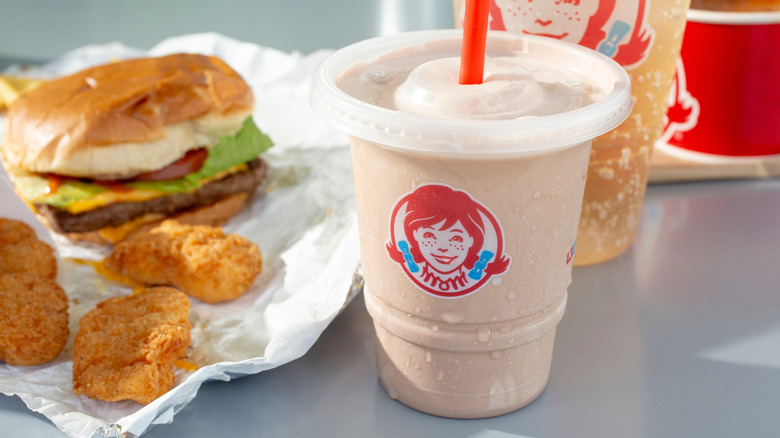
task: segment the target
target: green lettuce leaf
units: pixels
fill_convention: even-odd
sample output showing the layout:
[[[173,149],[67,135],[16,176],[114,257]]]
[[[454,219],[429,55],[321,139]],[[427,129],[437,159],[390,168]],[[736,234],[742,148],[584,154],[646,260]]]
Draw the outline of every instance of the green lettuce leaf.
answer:
[[[76,180],[69,180],[62,182],[55,193],[49,195],[49,182],[47,178],[35,174],[10,172],[9,175],[13,180],[16,188],[20,193],[21,197],[35,203],[44,203],[61,208],[66,206],[76,201],[90,198],[106,190],[104,187]]]
[[[57,188],[56,192],[46,197],[45,202],[56,207],[62,208],[78,200],[87,199],[105,191],[106,188],[85,182],[79,181],[67,181]]]
[[[169,193],[178,193],[199,188],[202,181],[236,165],[252,160],[272,146],[273,144],[270,138],[259,130],[250,116],[244,123],[242,129],[233,137],[221,136],[218,144],[209,149],[209,154],[201,169],[178,179],[171,180],[147,182],[143,181],[131,182],[125,185],[139,189],[154,190]]]
[[[202,168],[198,171],[188,175],[183,178],[193,181],[209,178],[233,166],[252,160],[270,148],[273,144],[270,138],[259,130],[250,116],[244,123],[243,127],[235,136],[229,137],[225,136],[221,137],[219,143],[210,152]]]

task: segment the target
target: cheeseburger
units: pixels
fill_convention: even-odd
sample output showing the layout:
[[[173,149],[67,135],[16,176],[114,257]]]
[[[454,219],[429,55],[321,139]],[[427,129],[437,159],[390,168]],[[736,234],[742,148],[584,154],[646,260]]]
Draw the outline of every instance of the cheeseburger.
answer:
[[[114,244],[136,229],[172,217],[186,223],[219,225],[241,210],[248,197],[262,181],[267,167],[258,156],[271,145],[271,140],[257,128],[251,117],[254,99],[251,89],[238,74],[219,58],[192,54],[177,54],[156,58],[140,58],[93,67],[46,83],[20,97],[8,108],[5,133],[0,148],[4,166],[19,195],[42,219],[49,228],[72,239]]]

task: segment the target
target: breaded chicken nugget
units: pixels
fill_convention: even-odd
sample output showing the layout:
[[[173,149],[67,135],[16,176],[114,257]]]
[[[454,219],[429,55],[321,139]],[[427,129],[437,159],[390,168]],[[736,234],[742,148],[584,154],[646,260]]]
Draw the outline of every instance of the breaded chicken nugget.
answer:
[[[0,245],[18,243],[27,239],[37,239],[35,232],[31,227],[22,221],[5,218],[0,218]]]
[[[57,275],[57,262],[55,257],[53,248],[46,243],[34,237],[25,239],[15,243],[0,244],[0,274],[7,273],[27,273],[31,275],[51,279],[55,279]]]
[[[238,297],[246,292],[262,269],[262,256],[257,246],[245,238],[234,234],[224,234],[219,227],[184,225],[172,220],[167,220],[148,232],[138,234],[115,246],[111,255],[105,259],[105,268],[148,285],[169,285],[177,287],[186,294],[210,303],[220,302]]]
[[[73,393],[105,401],[133,400],[143,404],[148,404],[171,389],[174,379],[173,365],[186,351],[189,345],[191,328],[189,321],[190,302],[186,295],[175,289],[166,287],[157,287],[143,290],[137,294],[121,297],[115,297],[102,302],[82,317],[79,329],[75,336],[73,350]]]
[[[0,359],[11,365],[37,365],[49,362],[58,356],[68,340],[68,298],[62,288],[53,280],[20,273],[0,274]]]

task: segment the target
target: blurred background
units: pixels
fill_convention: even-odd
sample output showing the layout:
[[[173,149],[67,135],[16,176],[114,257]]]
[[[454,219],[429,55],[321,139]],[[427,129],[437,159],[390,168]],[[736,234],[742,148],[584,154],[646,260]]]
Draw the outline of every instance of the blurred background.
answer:
[[[117,41],[138,49],[147,49],[168,37],[201,32],[216,32],[235,39],[289,52],[296,51],[307,54],[319,49],[335,49],[369,37],[405,31],[454,27],[452,0],[293,0],[289,1],[255,0],[74,0],[62,1],[40,0],[0,0],[0,68],[12,62],[37,63],[57,57],[70,50],[90,44],[103,44]]]

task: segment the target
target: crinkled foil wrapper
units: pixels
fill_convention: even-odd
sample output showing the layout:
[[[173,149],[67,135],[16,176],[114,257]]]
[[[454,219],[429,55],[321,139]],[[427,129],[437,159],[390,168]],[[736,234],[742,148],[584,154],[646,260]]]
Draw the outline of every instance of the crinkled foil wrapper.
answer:
[[[360,293],[359,252],[350,159],[346,136],[321,120],[309,106],[309,89],[316,67],[330,52],[322,51],[306,56],[290,54],[209,33],[189,35],[168,39],[146,52],[117,43],[83,47],[37,69],[20,69],[17,74],[47,78],[74,72],[86,67],[125,58],[183,52],[214,54],[225,60],[245,78],[255,92],[256,108],[253,117],[260,128],[270,136],[276,145],[263,155],[271,170],[263,187],[257,191],[247,208],[223,227],[225,231],[243,235],[260,246],[265,268],[248,293],[232,301],[212,305],[193,299],[191,312],[192,344],[186,359],[199,366],[195,372],[177,368],[174,388],[147,406],[131,402],[103,402],[72,394],[72,340],[81,317],[103,299],[132,292],[130,288],[111,281],[97,273],[88,261],[100,260],[108,254],[104,248],[74,245],[60,238],[51,237],[14,193],[6,174],[0,169],[0,216],[25,220],[36,228],[39,237],[56,246],[59,258],[59,281],[70,297],[70,340],[59,357],[51,363],[34,367],[12,367],[0,362],[0,390],[7,395],[18,395],[30,409],[42,413],[70,437],[130,437],[142,435],[152,425],[172,422],[176,413],[195,397],[202,382],[214,380],[225,381],[277,367],[302,356],[355,294]],[[0,127],[6,122],[0,113]]]

